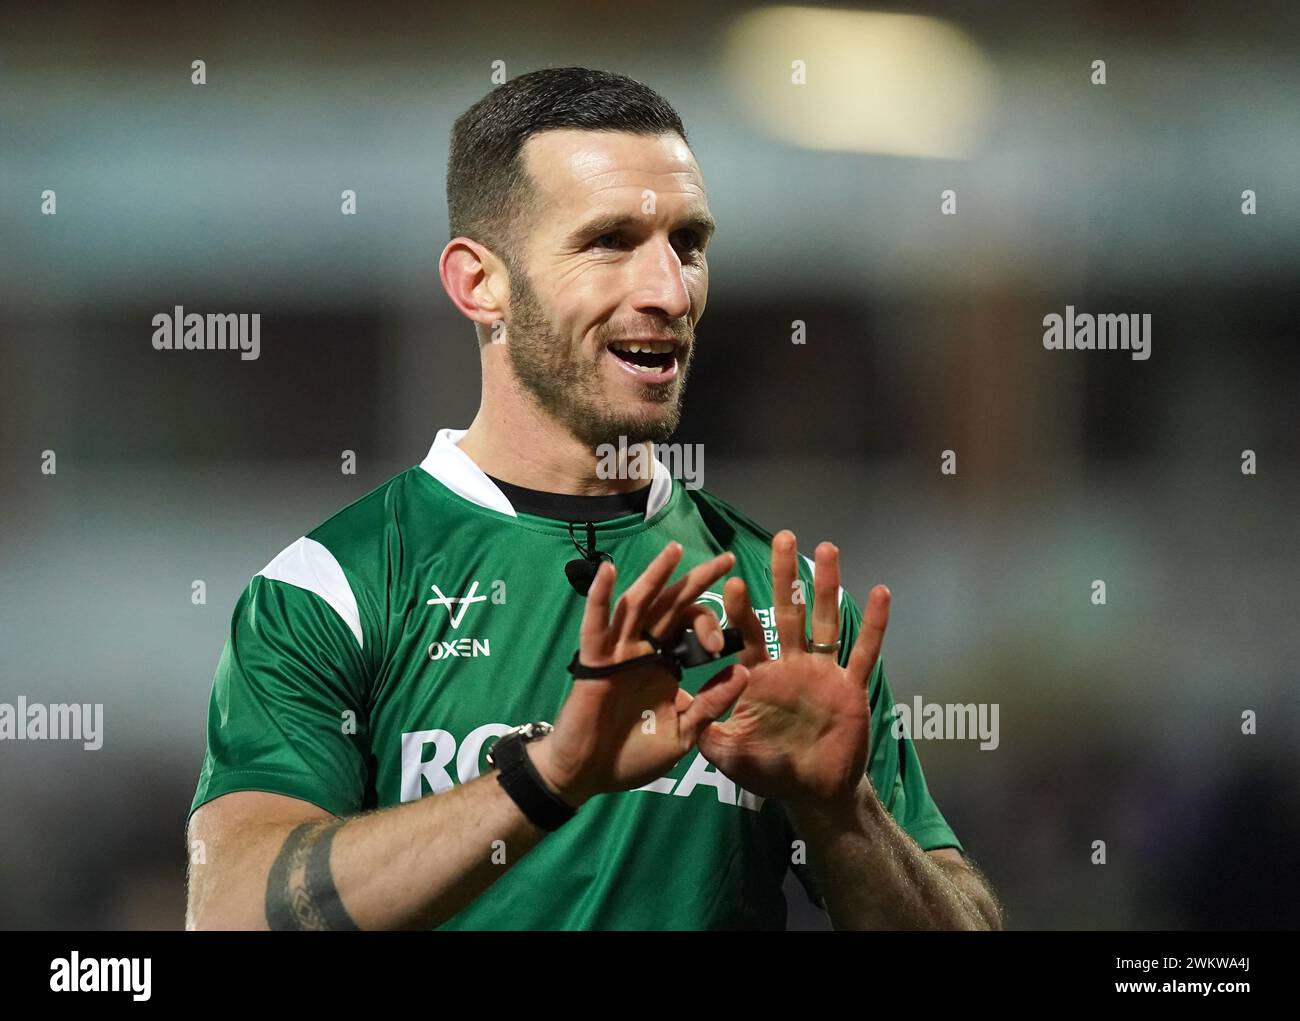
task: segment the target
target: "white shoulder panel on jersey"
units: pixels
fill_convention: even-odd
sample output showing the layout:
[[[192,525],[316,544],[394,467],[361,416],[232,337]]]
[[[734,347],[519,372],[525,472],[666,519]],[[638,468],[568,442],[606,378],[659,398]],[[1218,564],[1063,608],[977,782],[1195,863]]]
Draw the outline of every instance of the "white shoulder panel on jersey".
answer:
[[[807,563],[815,578],[815,570],[816,566],[814,560],[805,555],[802,557]],[[842,586],[838,589],[837,600],[837,606],[842,606],[844,594],[844,590]]]
[[[303,536],[287,547],[257,574],[271,580],[280,581],[316,594],[327,602],[339,615],[355,636],[360,648],[364,644],[358,608],[354,594],[341,567],[331,552],[321,542]]]

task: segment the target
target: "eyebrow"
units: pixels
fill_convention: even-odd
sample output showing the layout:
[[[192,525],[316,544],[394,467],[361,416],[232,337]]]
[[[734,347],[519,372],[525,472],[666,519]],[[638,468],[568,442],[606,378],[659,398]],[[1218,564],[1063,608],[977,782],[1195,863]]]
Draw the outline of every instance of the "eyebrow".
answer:
[[[639,218],[622,213],[610,213],[596,216],[585,222],[578,228],[569,234],[567,241],[575,244],[587,239],[640,224]],[[716,231],[716,222],[708,212],[694,212],[678,223],[674,229],[693,228],[701,234],[703,241],[707,242]]]

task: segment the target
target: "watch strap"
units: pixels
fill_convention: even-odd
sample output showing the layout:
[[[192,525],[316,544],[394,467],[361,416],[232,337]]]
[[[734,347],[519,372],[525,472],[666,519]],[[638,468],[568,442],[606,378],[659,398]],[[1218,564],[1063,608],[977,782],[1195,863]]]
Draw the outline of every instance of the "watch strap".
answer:
[[[501,737],[491,748],[492,763],[498,769],[498,781],[527,818],[540,829],[553,832],[576,814],[576,810],[548,788],[526,750],[527,741],[519,731],[515,730]]]

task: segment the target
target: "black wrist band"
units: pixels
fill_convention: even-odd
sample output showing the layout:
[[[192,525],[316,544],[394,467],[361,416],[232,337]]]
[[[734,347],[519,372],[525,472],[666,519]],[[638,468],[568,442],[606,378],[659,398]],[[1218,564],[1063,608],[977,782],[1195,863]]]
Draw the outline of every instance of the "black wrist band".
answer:
[[[647,630],[642,633],[642,638],[652,646],[653,652],[617,663],[603,666],[591,666],[580,662],[580,650],[576,651],[567,668],[573,677],[579,679],[601,678],[654,662],[659,662],[680,681],[683,668],[698,666],[740,651],[744,645],[743,634],[739,628],[726,628],[722,630],[724,642],[722,650],[716,654],[704,648],[693,630],[685,630],[676,644],[670,649],[665,647]]]
[[[499,738],[491,750],[492,763],[498,770],[498,781],[529,820],[540,829],[554,831],[574,816],[577,810],[555,794],[548,788],[526,750],[526,742],[518,731],[513,731]]]

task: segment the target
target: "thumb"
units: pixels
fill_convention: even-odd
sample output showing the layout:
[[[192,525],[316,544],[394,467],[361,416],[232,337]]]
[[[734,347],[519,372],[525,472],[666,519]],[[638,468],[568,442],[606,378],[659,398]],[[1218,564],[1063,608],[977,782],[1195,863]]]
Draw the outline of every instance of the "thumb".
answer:
[[[706,726],[697,738],[697,748],[708,762],[719,768],[719,760],[723,758],[733,736],[732,723],[714,723]]]
[[[725,668],[711,678],[699,691],[679,718],[679,733],[687,747],[694,746],[704,730],[730,708],[741,694],[748,682],[749,670],[738,663]]]

